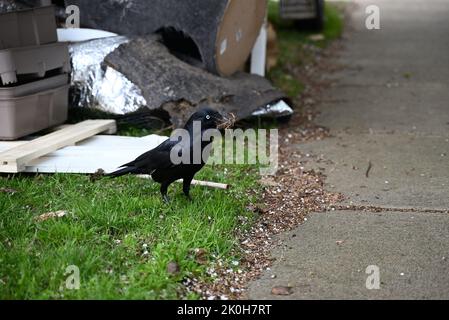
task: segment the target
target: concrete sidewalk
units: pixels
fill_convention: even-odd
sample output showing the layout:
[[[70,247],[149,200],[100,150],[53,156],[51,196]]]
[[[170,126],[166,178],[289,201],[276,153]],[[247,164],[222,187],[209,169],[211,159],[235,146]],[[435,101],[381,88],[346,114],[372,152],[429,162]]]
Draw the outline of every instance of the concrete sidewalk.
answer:
[[[347,195],[346,203],[352,210],[311,214],[307,222],[290,232],[280,235],[282,245],[272,251],[276,260],[272,268],[250,286],[249,297],[254,299],[349,298],[362,299],[449,299],[449,23],[449,1],[437,0],[419,1],[376,0],[372,1],[357,1],[358,5],[350,22],[354,28],[339,59],[346,68],[329,76],[336,83],[321,99],[317,123],[328,127],[334,137],[296,146],[304,153],[311,153],[308,168],[324,168],[327,189]],[[379,5],[381,30],[369,30],[365,28],[365,7],[372,4]],[[373,265],[379,267],[380,289],[366,289],[366,268]],[[294,294],[287,296],[272,296],[271,289],[275,286],[291,286]],[[366,212],[359,209],[367,206],[377,208],[375,212]]]

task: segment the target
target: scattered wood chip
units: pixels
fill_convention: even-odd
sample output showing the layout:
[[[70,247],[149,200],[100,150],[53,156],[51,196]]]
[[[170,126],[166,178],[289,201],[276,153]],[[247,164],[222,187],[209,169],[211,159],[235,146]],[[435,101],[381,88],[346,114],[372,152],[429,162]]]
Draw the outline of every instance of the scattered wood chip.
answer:
[[[61,210],[60,211],[52,212],[50,212],[40,215],[35,218],[35,220],[40,222],[43,221],[47,220],[51,218],[60,218],[66,215],[67,213],[67,211]]]
[[[275,286],[277,287],[273,287],[271,291],[271,294],[276,295],[290,295],[294,292],[293,291],[292,287],[286,286]]]
[[[180,269],[178,264],[176,262],[172,261],[168,263],[167,268],[167,273],[174,275],[175,274],[179,273]]]
[[[336,243],[338,245],[340,245],[344,243],[344,240],[337,240]]]

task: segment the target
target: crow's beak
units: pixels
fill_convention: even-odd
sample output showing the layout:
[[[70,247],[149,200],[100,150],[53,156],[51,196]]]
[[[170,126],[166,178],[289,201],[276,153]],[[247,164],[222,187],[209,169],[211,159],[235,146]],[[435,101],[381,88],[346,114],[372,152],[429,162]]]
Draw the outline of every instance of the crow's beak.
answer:
[[[221,120],[220,118],[220,121],[217,126],[218,129],[227,129],[233,126],[235,122],[235,115],[232,113],[230,113],[228,117],[224,117],[224,115]]]

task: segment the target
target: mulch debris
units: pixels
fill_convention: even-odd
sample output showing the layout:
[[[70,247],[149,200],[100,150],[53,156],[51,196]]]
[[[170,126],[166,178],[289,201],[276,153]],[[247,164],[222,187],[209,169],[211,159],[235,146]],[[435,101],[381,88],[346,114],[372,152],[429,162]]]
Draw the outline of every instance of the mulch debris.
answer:
[[[328,57],[332,57],[339,47],[337,42],[318,54],[319,59],[295,71],[306,88],[302,94],[295,99],[296,111],[290,122],[279,130],[279,169],[276,175],[261,178],[260,183],[263,187],[262,198],[262,204],[253,204],[247,207],[259,217],[249,231],[239,233],[240,248],[236,250],[235,255],[241,257],[239,265],[227,263],[219,257],[214,258],[206,272],[213,279],[199,279],[193,276],[185,279],[183,283],[188,291],[197,293],[204,299],[239,299],[246,298],[245,294],[249,281],[256,279],[266,270],[270,270],[272,259],[269,251],[276,246],[275,235],[292,229],[306,221],[307,213],[333,210],[343,199],[342,194],[329,192],[324,189],[324,181],[325,177],[322,173],[312,170],[306,171],[303,165],[308,157],[302,154],[297,146],[303,142],[324,139],[330,135],[327,129],[314,124],[313,120],[318,113],[314,107],[321,92],[330,84],[322,80],[317,80],[317,75],[338,70],[338,66],[330,63]],[[279,286],[272,289],[272,294],[278,295],[291,294],[291,288]]]

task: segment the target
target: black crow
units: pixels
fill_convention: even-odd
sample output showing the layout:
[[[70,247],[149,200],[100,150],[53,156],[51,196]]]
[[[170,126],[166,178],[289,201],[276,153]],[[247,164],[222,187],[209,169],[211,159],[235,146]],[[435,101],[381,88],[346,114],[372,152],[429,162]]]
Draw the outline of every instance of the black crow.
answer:
[[[231,120],[227,119],[216,111],[209,108],[204,108],[194,113],[185,124],[184,129],[184,134],[188,132],[189,138],[175,139],[176,135],[165,141],[155,148],[141,155],[133,161],[122,165],[118,171],[108,174],[108,176],[115,177],[121,176],[127,174],[149,174],[157,182],[161,184],[160,189],[161,194],[164,201],[168,202],[167,190],[170,184],[179,179],[183,179],[183,192],[188,199],[191,199],[189,194],[191,182],[194,176],[205,164],[206,159],[203,159],[203,150],[211,144],[213,139],[206,139],[209,141],[202,141],[203,133],[209,129],[219,129],[230,124]],[[178,160],[173,161],[173,155],[178,155]],[[194,160],[194,151],[196,151],[196,157]],[[185,160],[181,161],[177,161],[181,158]],[[198,151],[201,152],[198,158]]]

